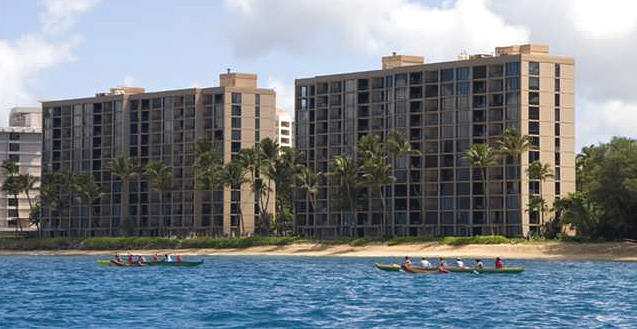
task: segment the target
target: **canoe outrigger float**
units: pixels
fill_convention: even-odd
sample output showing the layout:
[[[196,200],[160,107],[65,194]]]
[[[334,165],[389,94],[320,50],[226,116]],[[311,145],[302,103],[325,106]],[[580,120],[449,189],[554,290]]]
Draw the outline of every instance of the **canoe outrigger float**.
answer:
[[[474,268],[447,267],[446,267],[445,269],[450,272],[473,273],[475,272],[480,273],[520,273],[526,269],[522,267],[513,267],[497,269],[493,268],[474,269]],[[377,268],[384,271],[400,271],[403,269],[401,265],[397,264],[384,264],[376,263],[375,266]],[[407,272],[418,273],[438,273],[439,269],[434,267],[430,268],[425,268],[412,266],[410,270],[407,270]]]
[[[197,266],[203,264],[203,260],[197,261],[166,262],[164,261],[154,262],[146,262],[142,265],[136,263],[130,264],[126,262],[117,262],[109,260],[98,260],[95,262],[99,265],[103,266],[124,267],[131,267],[154,266],[179,267],[192,267]]]

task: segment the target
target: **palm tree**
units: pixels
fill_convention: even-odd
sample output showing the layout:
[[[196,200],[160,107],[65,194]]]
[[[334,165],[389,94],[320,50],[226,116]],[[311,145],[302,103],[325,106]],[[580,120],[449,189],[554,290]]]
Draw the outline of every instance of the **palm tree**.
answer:
[[[262,185],[261,194],[259,198],[261,232],[266,235],[269,234],[270,221],[267,213],[272,192],[273,192],[272,183],[273,179],[270,175],[276,162],[280,155],[280,148],[277,142],[268,137],[260,141],[260,143],[256,144],[258,153],[259,151],[258,164],[261,175],[267,179],[267,183]]]
[[[133,226],[128,217],[128,210],[123,205],[128,205],[129,195],[129,183],[130,179],[137,178],[141,171],[141,169],[136,159],[132,159],[124,157],[119,157],[110,160],[107,164],[107,169],[111,174],[120,178],[121,184],[121,200],[120,204],[121,214],[121,218],[125,228],[129,234],[132,232]],[[112,222],[111,220],[110,230],[112,235]]]
[[[195,161],[194,165],[195,183],[195,189],[199,191],[207,190],[211,192],[209,235],[214,235],[216,231],[215,229],[214,216],[214,200],[212,200],[213,192],[221,186],[220,179],[221,171],[223,167],[223,161],[222,154],[215,148],[210,140],[204,137],[197,140],[195,147]]]
[[[257,209],[257,217],[255,221],[255,231],[260,233],[261,222],[262,218],[260,203],[263,191],[263,182],[260,176],[260,159],[261,153],[259,149],[259,144],[255,144],[252,148],[246,149],[241,149],[236,156],[236,160],[238,164],[245,169],[248,174],[249,171],[250,177],[249,181],[256,199]]]
[[[316,206],[316,200],[318,193],[318,179],[323,173],[319,172],[316,173],[307,167],[303,167],[297,175],[297,187],[306,193],[308,199],[314,213],[317,211]],[[315,217],[314,222],[314,226],[315,230],[314,234],[316,235],[316,230],[317,222]]]
[[[223,185],[232,189],[236,189],[241,190],[243,184],[249,182],[246,177],[248,170],[243,166],[241,162],[237,161],[232,161],[225,166],[223,171],[222,178]],[[239,216],[238,231],[238,235],[241,236],[245,231],[241,201],[240,201],[237,207],[237,213]]]
[[[472,145],[466,152],[464,157],[467,159],[472,167],[480,169],[482,178],[484,182],[484,188],[486,196],[486,221],[487,225],[490,225],[491,233],[489,234],[493,235],[495,230],[492,223],[490,213],[490,201],[489,199],[490,195],[488,171],[488,167],[492,166],[496,161],[496,152],[489,145],[480,143]]]
[[[373,155],[365,159],[359,169],[361,173],[362,181],[362,185],[366,186],[377,193],[380,199],[382,212],[381,219],[381,233],[385,236],[387,233],[387,225],[385,216],[386,206],[385,195],[382,188],[386,185],[395,183],[396,178],[391,173],[391,166],[387,162],[386,156]]]
[[[543,164],[539,161],[535,161],[531,163],[530,162],[527,172],[529,180],[539,180],[539,198],[543,200],[542,190],[542,186],[546,179],[553,177],[552,170],[548,164]],[[544,208],[541,208],[540,215],[540,224],[543,224],[543,216],[545,211]]]
[[[164,215],[164,193],[172,188],[173,170],[172,168],[161,161],[150,161],[144,168],[144,176],[148,179],[151,190],[159,192],[160,196],[160,219],[161,235],[165,235],[166,219]]]
[[[501,136],[496,141],[497,149],[498,153],[503,154],[504,170],[505,201],[508,194],[507,177],[507,164],[509,157],[513,163],[520,164],[520,155],[525,152],[531,147],[528,135],[521,136],[519,132],[514,128],[506,128]],[[507,202],[504,201],[505,212],[506,214],[506,208]],[[518,187],[518,194],[520,191]]]
[[[223,160],[222,156],[212,145],[206,138],[202,138],[197,141],[196,148],[195,171],[196,183],[195,185],[197,190],[206,190],[213,191],[222,187],[222,180]],[[210,222],[209,226],[210,230],[209,234],[213,235],[215,231],[214,216],[214,200],[211,199],[210,214]]]
[[[20,186],[22,187],[22,191],[27,198],[29,206],[30,213],[34,211],[34,207],[30,193],[30,192],[36,189],[36,185],[39,181],[39,177],[34,176],[29,173],[19,175],[19,180],[21,181]],[[41,236],[40,229],[38,224],[38,230]]]
[[[400,156],[420,156],[421,152],[418,150],[413,148],[407,137],[403,132],[397,130],[393,130],[388,136],[384,143],[388,153],[391,157],[391,161],[394,171],[394,175],[395,175],[397,164],[397,158]],[[390,213],[391,228],[392,236],[395,232],[395,212]],[[393,184],[392,187],[393,190]]]
[[[301,167],[297,162],[298,156],[298,152],[294,149],[288,147],[284,147],[280,149],[280,154],[266,173],[267,177],[271,178],[276,188],[275,200],[276,226],[279,235],[283,235],[286,228],[285,221],[285,212],[287,205],[290,209],[292,206],[292,194],[294,186],[294,178]]]
[[[45,174],[44,177],[40,195],[42,202],[42,204],[47,206],[52,216],[58,216],[55,227],[52,227],[51,221],[53,218],[49,217],[48,227],[51,229],[59,230],[62,223],[60,210],[66,208],[70,207],[72,196],[72,176],[70,172],[66,170],[60,170],[52,173]],[[71,226],[69,221],[67,227],[70,235]]]
[[[356,206],[356,202],[358,198],[359,188],[359,176],[358,169],[351,155],[347,154],[342,154],[333,158],[330,164],[332,171],[327,174],[332,176],[338,185],[341,209],[349,211],[347,223],[347,229],[350,236],[352,233],[352,225],[355,221]]]
[[[77,173],[72,176],[72,189],[75,194],[77,199],[79,203],[84,204],[89,207],[89,222],[86,228],[82,223],[81,225],[84,229],[84,233],[86,237],[86,229],[93,229],[92,216],[90,212],[90,207],[95,200],[99,199],[102,193],[101,187],[95,181],[91,173],[83,173]]]
[[[8,159],[4,160],[1,166],[2,172],[5,177],[5,181],[3,182],[2,189],[4,191],[8,194],[13,195],[16,208],[16,218],[17,222],[16,233],[18,229],[22,232],[22,225],[19,214],[19,210],[18,195],[22,190],[22,185],[19,179],[19,167],[16,161]]]

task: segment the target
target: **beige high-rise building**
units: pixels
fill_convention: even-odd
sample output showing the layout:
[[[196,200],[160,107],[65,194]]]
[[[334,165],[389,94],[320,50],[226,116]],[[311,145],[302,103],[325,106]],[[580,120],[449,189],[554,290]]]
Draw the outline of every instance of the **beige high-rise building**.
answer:
[[[291,115],[285,111],[281,109],[277,109],[276,115],[277,117],[277,124],[276,128],[277,134],[277,140],[278,144],[282,147],[294,147],[294,121]]]
[[[157,235],[165,226],[170,235],[235,235],[240,227],[239,214],[243,213],[243,232],[250,234],[254,231],[255,198],[249,183],[236,189],[228,187],[213,191],[196,191],[194,164],[195,160],[195,142],[201,137],[206,137],[222,150],[224,162],[228,163],[240,149],[253,147],[254,143],[267,137],[274,139],[276,135],[275,94],[274,90],[258,88],[256,74],[229,73],[220,75],[220,87],[200,89],[196,88],[146,93],[142,88],[123,87],[111,89],[109,93],[98,94],[94,97],[43,102],[44,116],[43,169],[45,174],[62,170],[91,172],[105,193],[94,205],[72,203],[67,207],[53,209],[44,203],[44,231],[51,236],[95,236],[131,234],[140,235]],[[143,165],[159,159],[173,168],[173,187],[163,195],[152,190],[145,178],[137,178],[130,181],[128,202],[122,196],[121,181],[107,170],[107,161],[121,156],[136,159]]]
[[[11,158],[18,164],[20,174],[28,174],[40,178],[41,152],[42,137],[41,130],[41,109],[36,107],[17,107],[10,110],[9,127],[0,127],[0,163]],[[35,189],[30,192],[28,198],[25,193],[20,193],[16,199],[14,195],[9,195],[4,191],[0,191],[0,231],[12,231],[21,227],[25,230],[31,230],[36,228],[30,224],[30,208],[29,198],[31,199],[31,205],[35,204],[39,194],[39,182]],[[0,187],[7,178],[0,172]]]
[[[528,208],[530,196],[540,194],[550,207],[555,199],[575,190],[574,91],[574,59],[551,54],[547,45],[528,44],[519,46],[498,47],[492,55],[468,55],[459,60],[426,64],[423,57],[398,55],[383,57],[381,70],[319,76],[296,80],[296,146],[305,156],[305,164],[319,172],[329,172],[329,162],[334,156],[346,153],[356,157],[356,142],[362,135],[375,134],[382,138],[394,129],[402,132],[422,155],[398,158],[393,173],[397,182],[384,187],[385,212],[377,194],[365,194],[354,213],[339,207],[338,183],[321,177],[315,210],[303,194],[295,203],[297,231],[305,235],[325,237],[339,235],[372,236],[384,233],[410,236],[503,234],[510,236],[523,236],[539,231],[541,214]],[[482,178],[479,170],[472,168],[464,156],[472,144],[485,143],[493,144],[508,126],[529,137],[532,147],[517,159],[500,160],[488,169],[487,179]],[[533,160],[549,165],[555,175],[543,182],[528,179],[527,168]],[[544,220],[551,218],[551,214],[544,214]],[[383,216],[387,224],[383,230]]]

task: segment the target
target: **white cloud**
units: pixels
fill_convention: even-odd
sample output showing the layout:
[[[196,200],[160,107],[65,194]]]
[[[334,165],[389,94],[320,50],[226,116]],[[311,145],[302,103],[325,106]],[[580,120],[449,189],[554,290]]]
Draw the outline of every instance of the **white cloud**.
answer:
[[[523,27],[504,23],[503,18],[488,9],[486,0],[460,0],[453,3],[445,2],[439,7],[428,6],[412,0],[351,0],[347,1],[329,0],[324,1],[302,0],[291,1],[279,0],[263,1],[253,0],[225,1],[233,27],[226,32],[238,56],[249,58],[260,56],[279,48],[296,53],[303,53],[319,51],[336,53],[343,50],[351,54],[373,55],[386,54],[392,51],[419,53],[431,59],[447,59],[458,54],[461,49],[490,52],[498,45],[524,42],[528,40],[528,31]]]
[[[269,78],[266,85],[266,88],[270,88],[275,90],[276,94],[276,98],[277,108],[282,109],[293,117],[294,117],[294,87],[293,83],[285,83],[279,80]]]
[[[260,1],[256,0],[228,1],[224,2],[228,11],[229,27],[226,33],[237,56],[252,59],[282,52],[315,60],[320,57],[325,63],[336,62],[344,58],[377,58],[392,51],[424,55],[426,61],[451,60],[463,49],[469,52],[492,52],[494,47],[529,42],[550,44],[552,54],[574,57],[576,61],[577,133],[579,145],[599,140],[607,140],[609,135],[618,134],[630,135],[633,131],[628,127],[637,127],[637,108],[637,94],[634,90],[637,67],[629,63],[637,54],[637,1],[629,0],[517,0],[473,0],[444,1],[435,6],[412,0],[326,0],[322,1],[304,0],[289,1],[281,0]],[[291,103],[293,99],[282,95],[276,99]]]
[[[596,101],[585,100],[588,111],[580,111],[580,115],[575,119],[581,123],[577,132],[579,146],[583,146],[592,144],[596,144],[600,141],[606,141],[616,136],[624,136],[637,138],[637,106],[637,102],[628,102],[614,99],[616,100]]]
[[[15,106],[35,104],[37,100],[33,98],[32,92],[36,85],[38,76],[42,71],[53,68],[63,63],[75,60],[71,51],[78,41],[77,36],[61,34],[72,27],[76,15],[89,9],[97,2],[93,0],[76,0],[70,1],[50,0],[43,2],[44,10],[41,16],[42,31],[27,33],[15,40],[0,39],[0,76],[4,82],[0,84],[0,122],[6,122],[8,109]],[[55,33],[55,40],[49,37]]]
[[[88,11],[98,4],[102,0],[47,0],[43,2],[44,9],[39,16],[42,23],[42,29],[44,33],[56,34],[60,34],[65,32],[72,28],[78,15]]]

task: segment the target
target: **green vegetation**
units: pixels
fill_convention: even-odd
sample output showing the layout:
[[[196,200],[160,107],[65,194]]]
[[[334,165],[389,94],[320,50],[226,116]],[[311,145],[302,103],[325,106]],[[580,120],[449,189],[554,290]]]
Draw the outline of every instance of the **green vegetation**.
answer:
[[[282,246],[305,243],[328,245],[349,245],[353,247],[371,245],[386,245],[390,246],[408,244],[438,243],[445,245],[494,244],[509,244],[555,242],[582,242],[591,243],[607,241],[602,239],[592,239],[578,236],[574,237],[563,235],[559,235],[558,239],[547,239],[541,238],[533,239],[507,238],[503,236],[444,237],[424,237],[362,238],[343,237],[335,239],[325,240],[304,239],[297,237],[264,237],[206,238],[179,239],[159,237],[100,237],[81,239],[83,238],[10,238],[0,239],[0,250],[30,251],[35,250],[124,250],[130,249],[141,250],[174,249],[241,249],[259,246]]]
[[[609,143],[603,143],[596,146],[585,147],[576,159],[577,192],[570,194],[556,203],[557,219],[559,223],[571,225],[576,229],[579,239],[602,239],[637,238],[637,139],[617,138],[612,139]]]

